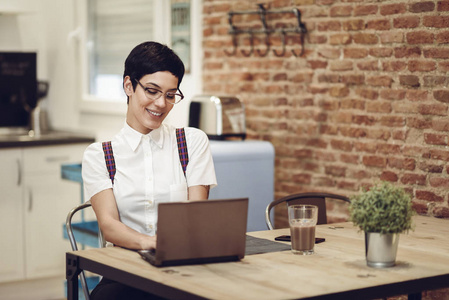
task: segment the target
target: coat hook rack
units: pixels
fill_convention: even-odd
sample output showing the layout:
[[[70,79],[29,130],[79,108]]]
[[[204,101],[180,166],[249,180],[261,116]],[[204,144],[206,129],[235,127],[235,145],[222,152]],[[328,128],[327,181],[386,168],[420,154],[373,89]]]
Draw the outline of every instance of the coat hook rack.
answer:
[[[279,34],[282,42],[282,50],[279,52],[273,49],[274,54],[279,57],[285,55],[286,51],[286,35],[290,33],[299,35],[301,48],[299,52],[292,49],[291,52],[296,57],[301,57],[304,53],[304,37],[307,32],[306,25],[301,20],[301,12],[296,8],[289,10],[274,10],[272,11],[266,10],[263,4],[258,4],[258,11],[230,11],[228,14],[228,20],[230,28],[229,33],[232,37],[233,48],[232,51],[224,50],[227,56],[232,56],[237,54],[238,42],[238,35],[245,34],[249,34],[250,44],[250,51],[241,50],[242,55],[248,57],[256,52],[258,55],[263,57],[268,55],[271,46],[269,42],[270,35],[275,34]],[[297,24],[295,27],[283,28],[272,28],[267,25],[266,16],[269,14],[284,14],[287,13],[293,13],[297,20]],[[262,25],[261,29],[249,28],[237,28],[232,20],[235,15],[248,15],[250,14],[258,14]],[[254,49],[254,36],[259,34],[260,35],[265,35],[265,51],[258,49]]]

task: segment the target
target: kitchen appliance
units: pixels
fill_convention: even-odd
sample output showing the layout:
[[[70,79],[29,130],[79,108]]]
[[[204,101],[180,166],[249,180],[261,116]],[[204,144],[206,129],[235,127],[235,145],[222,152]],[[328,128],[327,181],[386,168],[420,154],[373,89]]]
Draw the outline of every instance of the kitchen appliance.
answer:
[[[190,105],[189,116],[189,126],[198,128],[204,131],[210,139],[221,140],[232,138],[237,138],[246,139],[246,126],[244,105],[238,98],[229,96],[199,95],[192,98]]]

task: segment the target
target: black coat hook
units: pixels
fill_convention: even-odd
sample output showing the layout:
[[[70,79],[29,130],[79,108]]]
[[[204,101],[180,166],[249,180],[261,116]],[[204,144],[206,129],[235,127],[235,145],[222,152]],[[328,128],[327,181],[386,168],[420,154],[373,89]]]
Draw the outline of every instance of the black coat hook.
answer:
[[[232,56],[236,54],[237,48],[237,37],[234,33],[232,36],[233,47],[232,51],[228,51],[225,49],[224,51],[227,56]]]
[[[242,55],[246,56],[247,57],[248,57],[253,53],[254,49],[254,37],[252,32],[250,35],[250,47],[251,47],[249,52],[246,51],[242,49],[241,50]]]
[[[286,34],[283,30],[282,32],[282,36],[281,34],[282,42],[282,52],[277,52],[274,48],[273,50],[274,54],[278,57],[284,56],[286,51],[286,40],[285,36]]]

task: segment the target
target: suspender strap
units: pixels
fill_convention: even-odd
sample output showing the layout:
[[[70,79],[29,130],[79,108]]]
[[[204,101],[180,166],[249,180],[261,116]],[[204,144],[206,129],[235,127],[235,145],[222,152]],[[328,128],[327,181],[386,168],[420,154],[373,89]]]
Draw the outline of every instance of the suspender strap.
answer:
[[[115,161],[111,144],[111,140],[107,142],[103,142],[102,144],[106,165],[108,170],[109,176],[112,182],[113,185],[114,183],[114,179],[116,171],[116,168]]]
[[[186,171],[189,160],[186,140],[184,128],[177,128],[176,131],[177,142],[178,148],[179,157],[182,167],[184,174],[185,177],[186,175]]]

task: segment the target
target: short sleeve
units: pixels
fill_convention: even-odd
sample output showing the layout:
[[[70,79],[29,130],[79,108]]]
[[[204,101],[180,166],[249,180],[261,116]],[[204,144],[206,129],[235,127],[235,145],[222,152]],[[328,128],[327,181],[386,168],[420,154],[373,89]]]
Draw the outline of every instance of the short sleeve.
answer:
[[[112,188],[112,183],[109,177],[106,165],[101,143],[93,143],[87,147],[85,151],[83,156],[82,167],[82,174],[84,189],[84,197],[85,201],[91,200],[91,197],[100,192],[107,189]]]
[[[189,160],[186,173],[188,186],[203,185],[209,185],[211,188],[216,186],[217,184],[214,165],[207,135],[202,131],[196,128],[187,127],[185,129]]]

